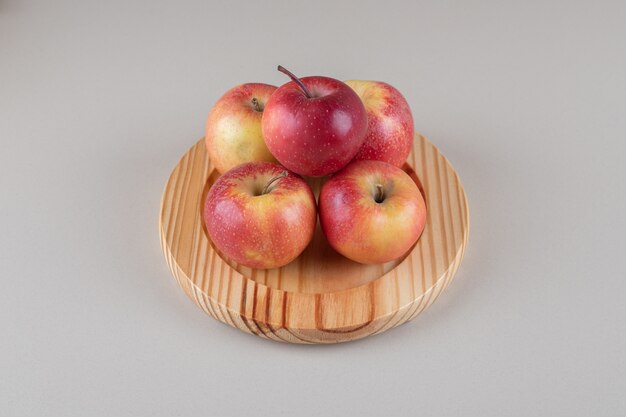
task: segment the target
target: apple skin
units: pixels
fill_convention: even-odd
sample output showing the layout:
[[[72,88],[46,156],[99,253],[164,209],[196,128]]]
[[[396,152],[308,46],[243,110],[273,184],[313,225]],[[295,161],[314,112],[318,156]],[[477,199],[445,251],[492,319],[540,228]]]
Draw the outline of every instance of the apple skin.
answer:
[[[207,194],[203,214],[207,231],[214,245],[224,254],[238,263],[253,268],[274,268],[287,264],[299,255],[312,239],[316,223],[316,206],[314,196],[308,184],[298,175],[290,172],[270,185],[266,194],[260,194],[270,180],[286,172],[285,168],[276,163],[262,162],[251,162],[239,166],[219,177]]]
[[[407,101],[397,89],[387,83],[375,81],[350,80],[346,82],[360,97],[367,112],[368,120],[368,127],[365,141],[354,159],[361,160],[378,160],[390,163],[400,168],[405,162],[412,148],[414,137],[414,122],[411,110]]]
[[[223,173],[243,163],[255,161],[276,161],[268,149],[263,138],[261,124],[264,106],[277,87],[270,85],[258,83],[246,83],[234,87],[225,93],[217,102],[209,114],[206,125],[205,144],[211,160],[218,171]],[[258,108],[253,103],[254,97],[258,102]]]
[[[319,198],[319,211],[321,227],[330,245],[339,253],[352,260],[362,263],[384,263],[401,257],[412,247],[423,231],[426,221],[426,206],[420,191],[412,179],[402,169],[382,161],[362,160],[352,162],[342,170],[332,176],[322,187]],[[378,204],[375,199],[378,193],[377,184],[383,185],[384,199]]]
[[[262,122],[263,135],[268,148],[280,163],[293,172],[308,176],[324,176],[337,171],[345,166],[356,155],[364,140],[367,127],[367,115],[362,102],[355,92],[343,82],[329,77],[314,76],[301,78],[302,82],[314,97],[309,98],[294,81],[290,81],[277,89],[266,105]]]

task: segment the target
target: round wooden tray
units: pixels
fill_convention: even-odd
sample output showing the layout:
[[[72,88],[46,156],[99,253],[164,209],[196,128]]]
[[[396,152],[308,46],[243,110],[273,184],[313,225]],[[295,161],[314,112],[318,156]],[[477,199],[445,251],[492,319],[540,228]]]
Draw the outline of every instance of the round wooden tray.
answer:
[[[160,210],[160,233],[162,248],[172,273],[187,295],[203,310],[214,318],[246,332],[272,340],[296,343],[333,343],[353,340],[379,333],[411,320],[433,303],[451,281],[461,261],[468,238],[469,218],[466,195],[453,167],[434,145],[421,135],[416,134],[413,149],[404,168],[417,183],[424,196],[428,210],[425,230],[415,246],[401,259],[381,265],[362,265],[344,258],[329,247],[318,225],[313,241],[299,257],[285,267],[269,270],[254,270],[237,264],[219,253],[209,240],[202,218],[202,211],[207,191],[219,175],[208,157],[203,140],[198,141],[183,157],[173,171],[165,187]],[[317,195],[321,180],[310,180]]]

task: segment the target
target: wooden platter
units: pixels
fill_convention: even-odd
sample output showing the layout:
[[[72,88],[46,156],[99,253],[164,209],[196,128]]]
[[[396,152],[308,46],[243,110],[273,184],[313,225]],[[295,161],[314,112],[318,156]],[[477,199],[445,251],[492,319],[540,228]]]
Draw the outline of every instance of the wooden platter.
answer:
[[[414,247],[401,259],[381,265],[362,265],[344,258],[329,247],[318,225],[313,241],[299,257],[285,267],[269,270],[254,270],[235,263],[220,254],[210,242],[202,218],[202,210],[207,191],[219,175],[208,157],[203,140],[198,141],[181,159],[166,184],[161,203],[159,228],[163,252],[174,277],[185,292],[201,309],[214,318],[248,333],[272,340],[295,343],[334,343],[354,340],[382,332],[411,320],[431,305],[450,283],[461,262],[468,238],[469,218],[466,195],[453,167],[434,145],[421,135],[416,134],[413,149],[404,167],[423,193],[428,209],[427,221],[424,232]],[[311,186],[318,193],[321,179],[312,179]]]

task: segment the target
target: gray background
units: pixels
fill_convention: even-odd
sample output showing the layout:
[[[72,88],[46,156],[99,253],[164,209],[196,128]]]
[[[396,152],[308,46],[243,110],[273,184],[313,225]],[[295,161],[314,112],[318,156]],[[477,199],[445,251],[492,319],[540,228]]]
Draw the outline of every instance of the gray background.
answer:
[[[472,415],[477,416],[623,416],[626,412],[625,259],[626,172],[623,166],[626,134],[626,6],[624,2],[353,2],[296,2],[26,1],[0,0],[0,335],[0,415],[5,416],[278,416]],[[177,160],[202,134],[207,113],[220,94],[237,83],[255,81],[280,84],[287,80],[274,69],[279,62],[299,74],[385,80],[402,90],[413,108],[417,129],[437,144],[458,170],[469,196],[472,229],[467,254],[454,283],[432,308],[410,323],[376,337],[338,346],[290,346],[257,339],[214,321],[187,300],[168,272],[158,244],[157,217],[162,188]]]

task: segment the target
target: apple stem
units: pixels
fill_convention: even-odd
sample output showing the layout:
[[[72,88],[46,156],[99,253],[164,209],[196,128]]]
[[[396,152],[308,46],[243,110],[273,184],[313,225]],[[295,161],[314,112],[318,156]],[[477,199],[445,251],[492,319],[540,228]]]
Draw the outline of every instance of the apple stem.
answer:
[[[285,170],[278,175],[270,179],[266,185],[265,186],[262,192],[262,195],[267,194],[271,185],[282,178],[288,176],[288,172],[289,171]]]
[[[252,101],[252,105],[255,111],[260,112],[264,111],[263,110],[263,107],[262,109],[261,105],[257,99],[258,98],[252,98],[251,103]]]
[[[291,72],[285,68],[280,65],[278,65],[277,70],[289,76],[300,88],[305,94],[307,98],[312,98],[313,96],[300,79]]]
[[[375,201],[378,203],[382,203],[384,200],[384,194],[383,185],[381,184],[377,184],[376,183],[377,193],[375,197]]]

